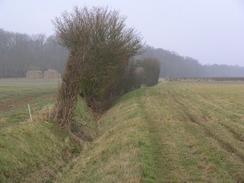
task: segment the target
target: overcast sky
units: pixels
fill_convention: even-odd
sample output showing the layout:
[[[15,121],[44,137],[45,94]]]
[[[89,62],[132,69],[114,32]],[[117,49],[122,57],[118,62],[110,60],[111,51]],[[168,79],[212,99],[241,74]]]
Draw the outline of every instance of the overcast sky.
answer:
[[[50,21],[58,16],[65,10],[72,11],[74,5],[83,6],[108,6],[109,8],[119,10],[121,14],[127,17],[127,25],[134,28],[140,32],[146,43],[154,47],[174,51],[183,56],[189,56],[194,58],[203,64],[218,64],[239,65],[244,66],[244,0],[124,0],[122,1],[114,0],[35,0],[0,0],[0,28],[9,31],[31,34],[43,33],[49,36],[54,34],[54,27]]]

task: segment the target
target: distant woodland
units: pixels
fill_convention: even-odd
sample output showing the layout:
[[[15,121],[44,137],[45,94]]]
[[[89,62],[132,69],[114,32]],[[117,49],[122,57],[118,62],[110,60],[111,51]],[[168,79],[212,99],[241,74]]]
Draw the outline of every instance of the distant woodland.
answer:
[[[48,69],[54,69],[62,73],[64,70],[65,63],[67,59],[68,51],[63,47],[57,44],[55,39],[53,36],[47,37],[41,34],[31,36],[26,34],[14,33],[5,31],[0,28],[0,78],[19,77],[25,77],[27,70],[39,70],[44,71]]]
[[[62,46],[58,44],[54,36],[47,37],[42,34],[35,35],[29,36],[31,35],[10,32],[0,29],[0,78],[21,77],[25,77],[26,72],[29,70],[39,70],[44,71],[48,69],[54,69],[61,73],[63,73],[68,54],[68,50]],[[165,50],[161,48],[157,49],[149,46],[145,46],[142,51],[142,54],[137,56],[136,59],[149,58],[155,58],[159,60],[161,66],[160,73],[160,77],[168,78],[183,77],[244,77],[244,67],[237,66],[217,65],[202,65],[196,60],[190,57],[183,57],[174,52]]]
[[[160,48],[158,49],[148,46],[146,46],[143,53],[137,57],[139,58],[148,57],[152,57],[157,59],[160,61],[161,65],[160,73],[160,77],[165,78],[189,77],[244,77],[244,67],[237,66],[219,65],[216,64],[212,65],[203,65],[201,64],[196,60],[190,57],[185,57],[181,56],[174,52],[165,50]]]

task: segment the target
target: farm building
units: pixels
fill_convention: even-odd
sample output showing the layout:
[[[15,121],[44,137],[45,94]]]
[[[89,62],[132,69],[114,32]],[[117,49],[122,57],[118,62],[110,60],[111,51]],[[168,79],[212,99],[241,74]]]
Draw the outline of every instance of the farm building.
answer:
[[[45,71],[43,77],[43,79],[61,79],[61,74],[59,74],[56,70],[48,69],[48,71]]]
[[[33,79],[42,79],[43,77],[43,75],[42,71],[38,70],[29,70],[31,71],[27,71],[26,76],[26,78]]]

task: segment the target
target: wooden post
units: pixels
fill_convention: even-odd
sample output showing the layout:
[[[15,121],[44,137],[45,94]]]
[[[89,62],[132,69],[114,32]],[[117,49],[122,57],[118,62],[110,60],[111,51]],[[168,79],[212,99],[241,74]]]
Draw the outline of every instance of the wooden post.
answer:
[[[30,119],[32,122],[32,116],[30,106],[31,105],[27,104],[29,113]]]

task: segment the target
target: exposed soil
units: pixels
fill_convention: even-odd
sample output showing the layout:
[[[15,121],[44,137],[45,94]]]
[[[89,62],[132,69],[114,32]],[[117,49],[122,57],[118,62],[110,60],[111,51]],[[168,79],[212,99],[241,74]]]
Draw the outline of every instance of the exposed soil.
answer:
[[[30,103],[38,98],[42,97],[44,98],[51,97],[52,94],[42,94],[44,95],[40,94],[42,95],[29,96],[21,97],[23,98],[18,98],[10,102],[0,103],[0,111],[6,111],[11,109],[16,108],[20,106],[27,105],[29,103]]]

